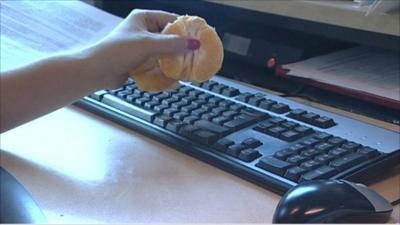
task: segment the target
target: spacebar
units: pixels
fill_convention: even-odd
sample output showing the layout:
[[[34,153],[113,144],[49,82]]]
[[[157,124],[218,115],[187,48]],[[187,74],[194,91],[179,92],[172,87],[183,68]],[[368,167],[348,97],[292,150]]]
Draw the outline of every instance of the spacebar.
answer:
[[[127,102],[119,98],[109,94],[105,94],[107,95],[104,95],[102,101],[103,103],[113,107],[131,115],[150,122],[152,121],[156,113],[156,112],[151,111],[143,109]]]

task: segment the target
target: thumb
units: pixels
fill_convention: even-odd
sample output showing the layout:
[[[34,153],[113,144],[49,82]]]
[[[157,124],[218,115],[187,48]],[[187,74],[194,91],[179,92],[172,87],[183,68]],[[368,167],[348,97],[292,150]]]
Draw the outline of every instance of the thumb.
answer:
[[[173,54],[184,53],[186,52],[195,50],[200,48],[200,41],[196,39],[186,38],[181,36],[175,35],[171,35],[159,34],[154,37],[153,42],[153,46],[152,50],[154,54]]]

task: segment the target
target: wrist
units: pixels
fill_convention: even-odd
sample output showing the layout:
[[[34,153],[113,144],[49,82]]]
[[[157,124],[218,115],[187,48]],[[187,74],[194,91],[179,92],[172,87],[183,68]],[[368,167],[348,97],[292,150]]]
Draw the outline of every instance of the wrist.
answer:
[[[114,88],[120,86],[124,81],[121,82],[118,78],[120,75],[115,71],[112,58],[109,58],[109,55],[106,50],[103,46],[93,45],[95,46],[90,46],[75,53],[75,57],[80,61],[83,75],[84,73],[86,77],[96,90]]]

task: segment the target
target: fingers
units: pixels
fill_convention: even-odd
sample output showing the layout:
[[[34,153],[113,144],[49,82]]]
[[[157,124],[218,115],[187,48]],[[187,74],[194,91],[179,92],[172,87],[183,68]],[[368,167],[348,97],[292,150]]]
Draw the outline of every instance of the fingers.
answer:
[[[141,22],[143,23],[145,29],[146,29],[151,32],[161,32],[162,30],[167,24],[172,22],[176,20],[176,18],[180,15],[159,10],[146,10],[134,9],[128,17],[130,17],[134,19],[136,23],[140,21]]]
[[[177,54],[195,50],[199,49],[201,44],[199,40],[193,39],[188,39],[184,37],[176,35],[170,35],[158,34],[153,37],[153,43],[152,54]]]

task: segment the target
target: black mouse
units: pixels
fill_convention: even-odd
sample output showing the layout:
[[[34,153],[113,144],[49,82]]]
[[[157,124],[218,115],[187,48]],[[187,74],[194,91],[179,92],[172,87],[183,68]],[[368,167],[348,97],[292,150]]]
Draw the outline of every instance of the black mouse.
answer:
[[[46,219],[43,213],[30,194],[13,176],[0,166],[0,224],[7,223],[47,223]]]
[[[273,218],[273,223],[384,223],[388,221],[393,210],[392,206],[389,202],[376,192],[361,184],[357,184],[343,180],[320,180],[318,181],[311,181],[302,183],[290,189],[281,199],[275,211]]]

